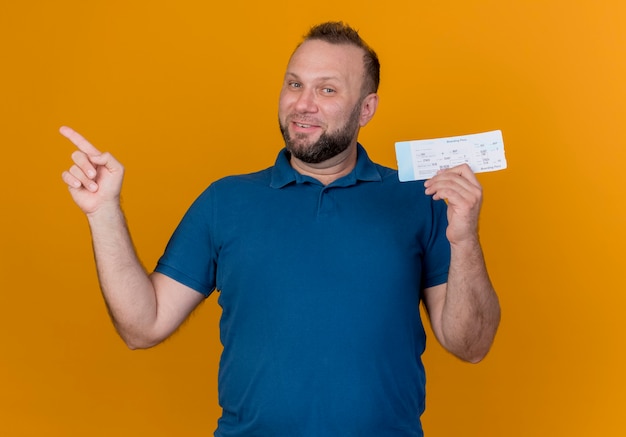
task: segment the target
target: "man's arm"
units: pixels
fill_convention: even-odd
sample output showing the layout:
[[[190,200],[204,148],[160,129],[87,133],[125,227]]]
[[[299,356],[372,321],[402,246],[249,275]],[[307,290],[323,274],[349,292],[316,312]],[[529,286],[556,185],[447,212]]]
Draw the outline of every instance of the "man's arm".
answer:
[[[493,342],[500,320],[500,308],[497,296],[489,278],[478,236],[478,221],[482,198],[482,189],[470,168],[466,164],[441,172],[425,183],[426,194],[433,195],[434,199],[446,199],[448,203],[448,226],[446,234],[451,246],[451,256],[448,283],[424,290],[425,304],[430,318],[433,331],[440,342],[447,350],[464,360],[475,363],[480,361],[488,352]]]
[[[76,132],[64,126],[60,132],[79,148],[72,155],[74,165],[62,175],[75,202],[86,215],[90,227],[100,286],[112,320],[119,334],[130,348],[147,348],[157,344],[169,336],[184,320],[203,299],[203,295],[161,274],[155,273],[149,276],[137,257],[120,204],[120,195],[124,172],[123,166],[109,153],[102,153]]]

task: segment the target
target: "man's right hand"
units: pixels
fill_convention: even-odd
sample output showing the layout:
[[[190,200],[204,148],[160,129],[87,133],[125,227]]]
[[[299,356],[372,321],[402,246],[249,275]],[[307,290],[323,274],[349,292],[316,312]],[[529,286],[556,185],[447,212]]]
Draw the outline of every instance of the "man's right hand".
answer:
[[[73,165],[62,174],[62,179],[66,183],[75,202],[85,214],[92,215],[102,208],[108,206],[118,207],[124,172],[124,167],[109,153],[102,153],[97,149],[81,135],[72,129],[64,126],[60,128],[60,133],[71,141],[78,148],[72,155]]]

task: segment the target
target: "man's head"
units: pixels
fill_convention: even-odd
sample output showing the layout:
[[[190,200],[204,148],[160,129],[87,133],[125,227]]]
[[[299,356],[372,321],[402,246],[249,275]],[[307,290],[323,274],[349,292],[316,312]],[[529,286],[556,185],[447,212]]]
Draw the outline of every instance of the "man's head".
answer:
[[[377,104],[377,91],[379,83],[379,61],[374,51],[362,40],[354,29],[341,23],[325,23],[312,28],[291,56],[287,69],[280,98],[279,111],[280,127],[288,149],[293,156],[309,164],[318,164],[336,156],[356,144],[358,132],[373,117]]]

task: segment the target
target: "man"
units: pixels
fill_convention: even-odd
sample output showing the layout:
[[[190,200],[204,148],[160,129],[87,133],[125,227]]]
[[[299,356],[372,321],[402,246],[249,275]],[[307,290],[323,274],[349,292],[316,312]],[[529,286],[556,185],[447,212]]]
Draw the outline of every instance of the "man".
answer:
[[[325,23],[312,28],[289,61],[280,96],[278,121],[286,143],[273,167],[253,174],[225,178],[214,183],[194,202],[176,230],[154,272],[148,276],[137,259],[119,203],[124,168],[109,154],[100,152],[75,131],[64,127],[60,131],[79,148],[73,155],[74,165],[62,175],[73,197],[89,220],[102,292],[118,332],[131,349],[152,347],[170,335],[205,297],[217,288],[223,312],[219,331],[224,348],[219,369],[219,402],[223,409],[215,436],[422,436],[420,417],[424,409],[424,372],[421,360],[425,338],[418,307],[423,299],[436,337],[447,350],[464,360],[477,363],[486,355],[493,341],[500,317],[499,303],[487,273],[476,229],[482,197],[480,184],[466,165],[444,171],[424,183],[399,183],[396,171],[374,164],[357,141],[359,130],[373,118],[378,104],[379,63],[376,55],[353,29],[340,23]]]

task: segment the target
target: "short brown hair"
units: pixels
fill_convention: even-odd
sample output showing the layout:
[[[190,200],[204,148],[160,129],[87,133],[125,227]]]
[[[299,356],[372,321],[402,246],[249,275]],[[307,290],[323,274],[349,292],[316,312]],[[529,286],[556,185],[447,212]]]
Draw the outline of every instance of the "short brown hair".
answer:
[[[359,36],[358,31],[340,21],[338,22],[326,22],[313,26],[303,38],[303,42],[310,40],[320,40],[332,44],[346,44],[355,46],[363,49],[365,53],[363,57],[365,74],[365,78],[363,86],[363,91],[367,94],[377,92],[380,81],[380,65],[378,57],[374,50]]]

